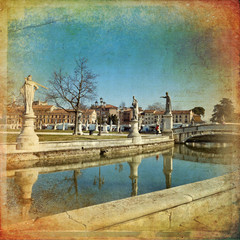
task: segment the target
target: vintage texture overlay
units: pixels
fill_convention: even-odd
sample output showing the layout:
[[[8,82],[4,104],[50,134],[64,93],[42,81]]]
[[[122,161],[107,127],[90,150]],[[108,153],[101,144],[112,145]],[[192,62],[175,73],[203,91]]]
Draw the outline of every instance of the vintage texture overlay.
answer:
[[[87,56],[97,72],[101,72],[100,77],[99,91],[106,89],[108,95],[119,99],[123,95],[133,96],[137,90],[142,102],[149,100],[154,101],[152,97],[157,96],[170,89],[176,106],[183,108],[185,103],[190,107],[192,101],[205,106],[209,118],[214,105],[223,97],[232,98],[236,112],[240,112],[239,104],[240,98],[239,63],[239,4],[237,0],[214,0],[204,1],[186,0],[176,1],[172,0],[160,1],[107,1],[55,0],[51,1],[19,0],[2,0],[0,4],[0,77],[1,84],[0,107],[0,117],[6,114],[6,104],[13,94],[18,94],[18,90],[27,74],[32,74],[39,83],[48,86],[49,73],[63,65],[66,71],[72,68],[72,59],[79,53]],[[41,239],[51,239],[110,238],[135,239],[139,237],[158,239],[172,239],[180,237],[187,239],[191,237],[202,238],[208,237],[212,238],[231,237],[227,232],[220,232],[216,229],[210,233],[204,230],[194,233],[190,231],[181,234],[177,232],[168,233],[158,232],[150,224],[149,229],[140,233],[135,229],[126,231],[124,226],[102,233],[78,231],[73,228],[69,229],[62,229],[65,235],[61,237],[61,229],[54,230],[54,223],[43,223],[46,229],[42,229]],[[38,239],[38,228],[30,231],[21,231],[21,225],[16,229],[10,239]],[[1,191],[6,191],[4,181],[6,165],[6,158],[4,150],[1,146]],[[3,134],[0,138],[1,143],[5,142]],[[235,211],[233,218],[239,218]],[[6,232],[2,231],[3,237]],[[166,216],[157,216],[161,218]]]

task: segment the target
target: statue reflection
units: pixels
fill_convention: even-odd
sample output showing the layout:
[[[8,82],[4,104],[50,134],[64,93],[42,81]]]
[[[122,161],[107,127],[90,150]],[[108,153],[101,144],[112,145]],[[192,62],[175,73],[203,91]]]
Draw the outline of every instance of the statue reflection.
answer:
[[[78,175],[82,174],[81,173],[80,169],[76,169],[78,170],[74,170],[73,177],[75,189],[76,194],[76,198],[78,195],[78,183],[77,179]]]
[[[163,171],[165,176],[166,188],[171,188],[171,176],[173,168],[172,164],[173,148],[172,149],[168,151],[163,153],[162,156],[163,154]]]
[[[115,170],[118,170],[119,174],[123,169],[123,164],[121,163],[119,164],[115,164]]]
[[[21,171],[17,171],[15,174],[15,180],[16,184],[20,187],[21,195],[21,213],[23,220],[25,220],[29,218],[29,211],[31,207],[32,199],[31,194],[32,196],[32,188],[35,182],[37,181],[38,177],[38,171],[34,170],[25,170]]]
[[[99,167],[99,176],[97,177],[96,175],[94,179],[93,185],[96,185],[98,181],[98,189],[100,190],[102,186],[104,183],[104,178],[105,177],[101,176],[101,167]]]
[[[136,196],[138,191],[138,168],[142,160],[142,157],[140,156],[134,156],[133,158],[132,156],[132,161],[128,163],[130,167],[130,174],[129,178],[131,179],[132,183],[132,189],[131,196]]]

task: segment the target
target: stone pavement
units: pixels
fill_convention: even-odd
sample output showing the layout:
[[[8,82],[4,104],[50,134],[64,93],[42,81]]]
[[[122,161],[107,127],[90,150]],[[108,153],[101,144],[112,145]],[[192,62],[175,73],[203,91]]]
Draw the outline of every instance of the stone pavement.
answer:
[[[183,239],[232,239],[239,239],[239,215],[237,214],[239,209],[236,205],[216,209],[200,217],[196,217],[196,218],[179,226],[171,227],[170,229],[162,230],[152,229],[141,231],[126,231],[117,228],[109,230],[99,231],[77,231],[73,230],[67,231],[61,230],[63,231],[45,231],[39,234],[36,229],[35,231],[23,232],[19,229],[15,229],[11,228],[11,230],[6,236],[6,232],[2,232],[2,236],[0,239],[5,240],[9,240],[13,239],[17,236],[22,237],[18,239],[39,239],[40,235],[42,240],[47,239],[62,239],[66,240],[71,239],[71,240],[88,239],[107,239],[112,240],[118,239],[131,240],[150,239],[159,240],[164,239],[168,240]]]

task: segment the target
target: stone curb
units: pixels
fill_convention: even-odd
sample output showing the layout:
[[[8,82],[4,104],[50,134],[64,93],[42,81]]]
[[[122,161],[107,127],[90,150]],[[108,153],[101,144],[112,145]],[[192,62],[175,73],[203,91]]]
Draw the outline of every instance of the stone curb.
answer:
[[[219,193],[226,192],[238,187],[236,179],[239,175],[239,171],[233,173],[211,179],[185,185],[173,188],[137,196],[133,198],[132,197],[101,204],[80,209],[70,211],[25,222],[22,222],[8,227],[8,230],[20,229],[23,231],[27,231],[35,229],[42,231],[52,231],[50,230],[58,231],[62,230],[67,231],[95,231],[110,227],[114,225],[123,223],[149,215],[163,211],[196,201]]]

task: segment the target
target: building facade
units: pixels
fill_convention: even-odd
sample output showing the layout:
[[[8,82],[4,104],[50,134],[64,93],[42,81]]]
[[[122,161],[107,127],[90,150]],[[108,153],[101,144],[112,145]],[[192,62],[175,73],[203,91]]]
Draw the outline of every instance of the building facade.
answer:
[[[108,104],[105,105],[107,106],[102,106],[102,107],[99,105],[92,105],[91,108],[93,110],[95,110],[98,117],[100,116],[102,110],[102,114],[105,114],[107,117],[112,115],[116,115],[118,118],[118,107]]]
[[[65,123],[74,124],[75,122],[75,114],[74,110],[70,109],[66,110],[58,108],[52,105],[49,105],[45,102],[35,101],[32,106],[35,116],[36,116],[35,125],[36,128],[42,128],[43,126],[47,127],[48,125],[52,125]],[[22,106],[12,105],[7,108],[7,128],[14,129],[18,129],[22,127],[22,122],[24,111],[24,107]],[[82,112],[81,116],[81,120],[83,124],[87,123],[91,124],[96,122],[97,116],[96,111],[92,109],[85,109],[80,111]]]
[[[143,115],[143,124],[148,124],[146,125],[155,124],[160,124],[162,121],[164,113],[164,111],[149,110],[145,110],[142,115]],[[179,123],[186,124],[190,124],[192,120],[194,115],[192,111],[193,110],[174,110],[173,112],[172,110],[173,122],[174,123]]]

